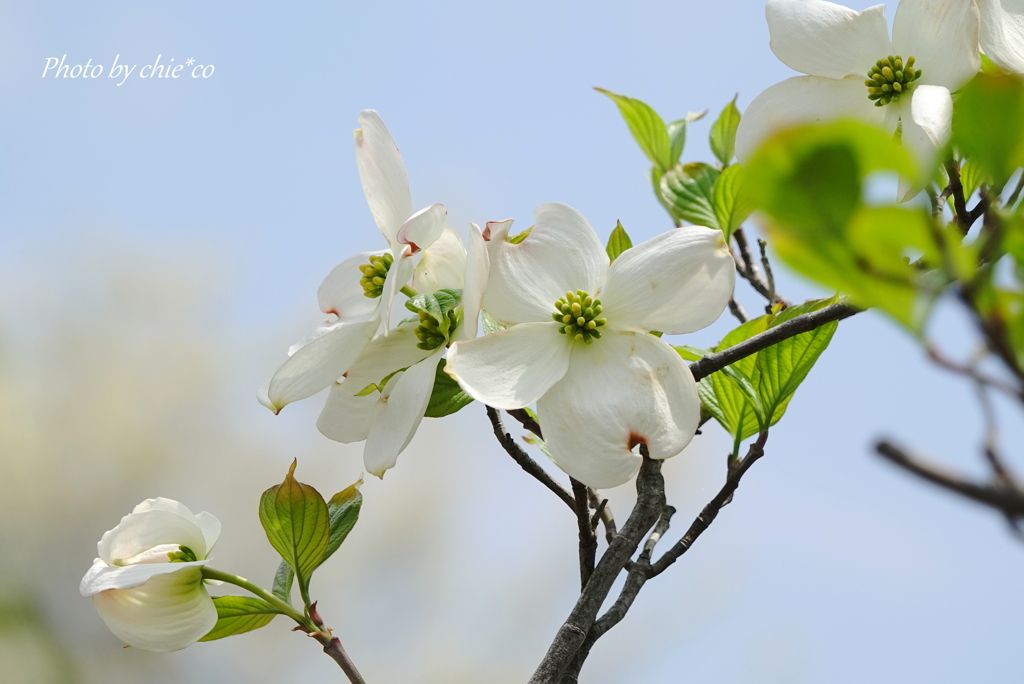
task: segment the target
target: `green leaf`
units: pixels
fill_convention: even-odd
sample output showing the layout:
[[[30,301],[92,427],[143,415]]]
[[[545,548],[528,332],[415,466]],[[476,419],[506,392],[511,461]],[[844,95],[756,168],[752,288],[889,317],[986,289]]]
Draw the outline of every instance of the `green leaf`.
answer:
[[[448,325],[447,313],[460,304],[462,291],[457,289],[442,289],[430,294],[419,294],[409,299],[405,303],[406,308],[417,313],[423,311],[431,316],[441,325]]]
[[[954,103],[953,122],[953,141],[961,153],[982,166],[995,182],[997,187],[1002,187],[1017,167],[1024,165],[1024,127],[1021,123],[1024,119],[1024,80],[1018,75],[981,73],[961,90]]]
[[[664,173],[675,163],[671,158],[672,146],[666,126],[660,116],[650,107],[642,101],[616,94],[600,88],[594,88],[615,102],[633,137],[649,160]]]
[[[330,557],[340,546],[357,522],[363,499],[359,487],[362,483],[362,478],[359,481],[334,495],[327,504],[330,521],[330,541],[324,555],[324,560]]]
[[[435,379],[430,399],[424,416],[436,418],[447,416],[460,410],[472,402],[472,397],[465,393],[456,381],[444,370],[447,360],[442,358],[438,362],[435,374]],[[486,333],[487,323],[485,318],[484,328]]]
[[[223,596],[212,598],[217,610],[218,619],[213,629],[198,641],[211,641],[251,631],[265,626],[270,623],[279,611],[267,602],[257,598],[236,596]]]
[[[743,440],[769,428],[780,420],[795,392],[828,344],[838,326],[838,322],[831,322],[811,331],[791,337],[755,354],[748,356],[698,382],[698,391],[704,407],[733,437],[736,450]],[[726,349],[795,317],[836,303],[837,297],[825,300],[817,300],[789,308],[777,314],[767,314],[747,322],[727,334],[716,350]]]
[[[917,335],[921,330],[936,294],[934,269],[943,266],[932,237],[933,221],[926,208],[908,205],[867,206],[861,192],[869,175],[881,173],[897,174],[916,184],[922,181],[917,166],[901,146],[881,130],[856,122],[838,122],[825,125],[806,125],[783,131],[768,140],[745,167],[744,188],[769,219],[766,226],[775,251],[789,266],[825,286],[848,295],[857,307],[880,307]],[[924,259],[911,263],[921,254]]]
[[[960,175],[964,199],[967,200],[984,184],[991,184],[991,180],[986,171],[977,163],[972,160],[967,160],[960,166]]]
[[[736,106],[737,95],[723,110],[712,126],[709,136],[709,140],[712,151],[724,166],[728,166],[735,155],[735,144],[736,132],[742,116]]]
[[[485,334],[491,334],[504,329],[505,328],[485,311],[481,311],[481,317],[482,327]]]
[[[713,206],[719,227],[725,235],[726,243],[728,243],[733,233],[749,216],[753,211],[755,207],[743,187],[743,168],[737,165],[733,165],[726,168],[715,182],[713,189]]]
[[[687,345],[681,345],[673,347],[682,358],[687,361],[696,361],[713,352],[708,350]]]
[[[610,236],[606,247],[606,251],[609,257],[612,262],[623,252],[632,247],[632,243],[621,222],[617,222],[616,228],[612,232]]]
[[[321,563],[330,542],[330,519],[327,505],[321,495],[311,486],[299,482],[293,477],[297,462],[293,461],[284,482],[265,491],[260,499],[259,516],[269,541],[295,573],[304,602],[308,597],[309,580],[314,569]]]
[[[675,220],[715,228],[719,227],[713,204],[713,188],[721,172],[710,165],[699,163],[684,165],[677,165],[663,175],[660,181],[660,196]]]
[[[708,110],[700,112],[689,112],[685,118],[672,122],[667,125],[667,130],[670,141],[670,166],[678,163],[684,149],[686,140],[687,128],[689,124],[702,118],[706,115]]]
[[[272,593],[290,605],[291,603],[291,589],[294,578],[294,572],[287,562],[282,560],[276,571],[272,587]]]

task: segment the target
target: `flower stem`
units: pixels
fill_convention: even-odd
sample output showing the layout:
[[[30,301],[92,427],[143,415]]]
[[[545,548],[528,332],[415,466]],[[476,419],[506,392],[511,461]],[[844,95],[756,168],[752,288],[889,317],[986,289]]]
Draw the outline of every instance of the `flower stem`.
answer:
[[[406,295],[406,296],[411,298],[417,296],[419,293],[408,285],[404,285],[400,290],[401,293]]]
[[[206,579],[216,580],[235,585],[244,589],[262,599],[284,614],[311,631],[315,631],[319,629],[310,619],[276,596],[242,577],[204,566],[202,570],[202,576]]]
[[[316,639],[323,647],[324,652],[337,662],[352,684],[365,684],[365,681],[344,649],[339,639],[331,634],[330,629],[318,625],[309,617],[299,612],[293,607],[270,592],[242,577],[204,566],[201,570],[204,579],[217,580],[240,587],[262,599],[293,620],[310,636]],[[308,597],[304,597],[307,602],[307,611],[309,610]]]

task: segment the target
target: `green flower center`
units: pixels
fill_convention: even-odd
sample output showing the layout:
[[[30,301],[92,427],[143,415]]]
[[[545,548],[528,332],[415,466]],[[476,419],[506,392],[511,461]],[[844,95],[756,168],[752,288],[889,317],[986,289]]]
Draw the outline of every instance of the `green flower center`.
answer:
[[[604,311],[599,300],[581,290],[574,292],[566,292],[565,297],[554,303],[555,313],[551,314],[553,319],[563,324],[559,331],[564,334],[573,336],[576,341],[580,341],[590,344],[595,339],[599,339],[601,335],[599,328],[606,324],[606,319],[597,317]]]
[[[868,98],[875,102],[875,106],[881,107],[899,99],[901,95],[912,90],[914,81],[922,77],[922,70],[914,70],[915,58],[911,56],[904,62],[901,56],[889,56],[884,59],[878,60],[868,73],[865,83],[869,93]]]
[[[417,347],[424,350],[433,350],[448,343],[448,334],[455,330],[458,324],[456,309],[451,309],[445,314],[448,320],[447,330],[443,330],[434,317],[424,311],[418,313],[420,322],[414,333],[419,340]]]
[[[385,253],[384,255],[371,257],[368,263],[360,266],[360,270],[363,274],[360,283],[364,291],[364,296],[371,298],[376,298],[382,295],[383,288],[386,277],[395,258],[389,253]]]
[[[179,546],[179,551],[167,553],[170,562],[172,563],[177,562],[193,562],[198,560],[195,553],[188,546]]]

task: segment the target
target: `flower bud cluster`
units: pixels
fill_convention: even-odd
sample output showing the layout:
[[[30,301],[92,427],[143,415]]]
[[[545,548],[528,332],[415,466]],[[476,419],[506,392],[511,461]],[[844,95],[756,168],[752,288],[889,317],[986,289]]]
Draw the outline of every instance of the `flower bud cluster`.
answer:
[[[912,55],[904,62],[900,56],[889,56],[885,59],[878,60],[867,74],[868,79],[865,83],[869,92],[869,99],[875,101],[875,106],[880,107],[900,98],[901,94],[911,91],[913,82],[922,77],[922,70],[914,70],[915,59]]]
[[[564,324],[560,329],[561,333],[573,336],[576,341],[580,341],[590,344],[595,339],[600,339],[601,335],[599,328],[606,324],[606,319],[597,317],[603,312],[600,300],[594,298],[582,290],[578,290],[574,293],[567,290],[565,297],[554,303],[555,311],[552,315],[553,320]]]
[[[390,268],[394,261],[393,254],[386,253],[381,256],[374,256],[369,259],[369,263],[360,266],[360,271],[364,274],[360,280],[360,284],[363,288],[363,295],[369,298],[376,298],[381,296],[383,292],[383,287]]]

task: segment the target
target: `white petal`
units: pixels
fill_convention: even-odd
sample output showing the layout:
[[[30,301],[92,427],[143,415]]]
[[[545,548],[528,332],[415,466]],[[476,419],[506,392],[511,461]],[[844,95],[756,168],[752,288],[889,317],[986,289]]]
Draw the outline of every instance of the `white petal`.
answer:
[[[417,212],[408,219],[398,232],[397,237],[398,243],[412,247],[412,253],[416,253],[429,247],[440,237],[445,227],[447,212],[442,204],[434,204]]]
[[[980,40],[982,49],[989,58],[999,66],[1011,72],[1024,73],[1024,0],[977,0],[981,16]]]
[[[262,403],[276,413],[289,403],[309,397],[327,387],[345,373],[373,335],[379,324],[375,317],[368,320],[339,321],[327,327],[324,332],[290,356],[272,377]]]
[[[408,282],[414,270],[415,265],[413,248],[409,245],[403,245],[401,251],[396,254],[396,258],[389,270],[380,299],[380,312],[379,331],[385,335],[389,334],[391,323],[391,313],[394,306],[394,299]]]
[[[631,450],[640,443],[647,444],[650,457],[662,459],[676,455],[690,442],[699,424],[700,404],[692,374],[678,354],[662,340],[648,334],[610,331],[590,345],[575,344],[567,374],[541,398],[537,407],[546,442],[555,461],[571,476],[590,486],[604,488],[616,486],[629,480],[639,468],[642,458]]]
[[[397,146],[377,112],[372,110],[364,110],[358,117],[360,128],[354,131],[356,158],[364,193],[375,221],[390,245],[394,248],[396,236],[400,228],[413,213],[413,209],[406,170]]]
[[[204,555],[208,557],[220,535],[221,529],[221,523],[216,517],[205,511],[203,511],[195,516],[202,530],[206,544],[206,551]]]
[[[475,339],[457,342],[449,350],[446,372],[453,376],[470,396],[488,405],[501,409],[517,409],[533,404],[566,373],[573,342],[567,335],[560,333],[561,324],[550,321],[546,323],[524,323]]]
[[[952,91],[959,89],[979,71],[981,66],[979,51],[980,21],[979,12],[974,0],[901,0],[897,8],[893,26],[893,43],[895,53],[906,59],[915,56],[915,69],[922,70],[922,76],[918,83],[943,86]]]
[[[97,546],[99,556],[110,565],[117,565],[144,552],[153,547],[162,544],[172,544],[190,547],[200,559],[206,556],[206,542],[200,524],[187,508],[179,504],[182,510],[172,510],[165,508],[142,509],[123,517],[118,525],[104,534]],[[166,499],[151,500],[152,501],[177,503]]]
[[[327,314],[333,314],[343,320],[364,319],[374,315],[379,304],[379,299],[366,297],[360,281],[363,276],[360,267],[369,263],[370,257],[383,255],[387,251],[364,252],[347,259],[333,269],[324,280],[318,290],[318,301],[320,309]]]
[[[839,80],[805,76],[791,78],[771,86],[756,97],[744,112],[737,132],[736,143],[737,158],[745,164],[764,140],[778,130],[801,123],[823,122],[844,118],[853,118],[879,126],[888,125],[887,107],[876,107],[869,99],[863,76],[852,76]],[[895,119],[891,126],[895,129]]]
[[[859,12],[837,4],[815,0],[769,0],[765,10],[771,38],[770,47],[777,57],[790,68],[809,75],[835,79],[856,75],[863,81],[868,71],[877,60],[892,54],[884,5],[877,5]]]
[[[423,250],[423,255],[413,272],[411,284],[413,289],[421,293],[433,293],[440,289],[462,289],[466,265],[466,250],[458,234],[452,228],[445,226],[441,236],[429,247]]]
[[[333,384],[329,397],[317,422],[318,429],[328,438],[345,443],[349,443],[366,439],[379,395],[376,391],[364,397],[354,396],[371,383],[378,384],[391,373],[419,362],[434,352],[417,348],[418,339],[414,335],[417,324],[407,324],[392,330],[388,336],[379,335],[370,342],[352,365],[342,382]]]
[[[113,634],[131,646],[145,650],[163,652],[183,649],[205,636],[217,622],[217,609],[203,584],[198,568],[183,567],[177,572],[154,577],[143,585],[132,589],[104,591],[93,596],[94,604],[99,614]]]
[[[204,560],[170,563],[165,554],[163,562],[142,563],[120,567],[108,565],[103,559],[97,558],[80,583],[80,594],[85,597],[92,596],[104,591],[129,589],[141,586],[157,576],[176,572],[186,567],[202,567],[210,561]]]
[[[380,397],[381,409],[373,419],[364,448],[364,466],[368,472],[382,478],[385,471],[393,467],[398,457],[410,442],[424,416],[433,388],[437,364],[446,349],[442,346],[421,362],[414,365],[392,379]]]
[[[505,234],[513,221],[509,220],[505,222],[489,222],[485,231],[481,231],[478,225],[471,223],[470,234],[462,299],[463,313],[463,320],[455,335],[455,340],[475,339],[478,329],[478,321],[482,301],[488,280],[489,268],[489,257],[487,243],[490,239],[492,227],[507,224],[504,228]]]
[[[674,334],[693,332],[709,325],[716,320],[725,308],[732,294],[735,280],[735,263],[721,231],[698,226],[684,226],[664,233],[624,252],[611,265],[605,287],[600,296],[604,315],[610,327],[647,332],[653,330]]]
[[[911,103],[900,102],[900,109],[902,124],[902,142],[914,156],[922,170],[926,171],[921,177],[931,177],[940,152],[944,149],[951,136],[951,125],[953,106],[950,92],[945,87],[921,85],[914,89]],[[905,201],[911,198],[921,190],[921,186],[913,186],[901,178],[900,189],[900,200]]]
[[[564,204],[551,203],[540,205],[535,211],[535,227],[521,243],[513,244],[506,239],[512,221],[495,225],[489,244],[490,274],[482,307],[496,319],[506,325],[525,322],[551,320],[555,302],[565,296],[566,291],[581,289],[592,294],[598,290],[603,283],[609,260],[593,229],[580,213]]]

